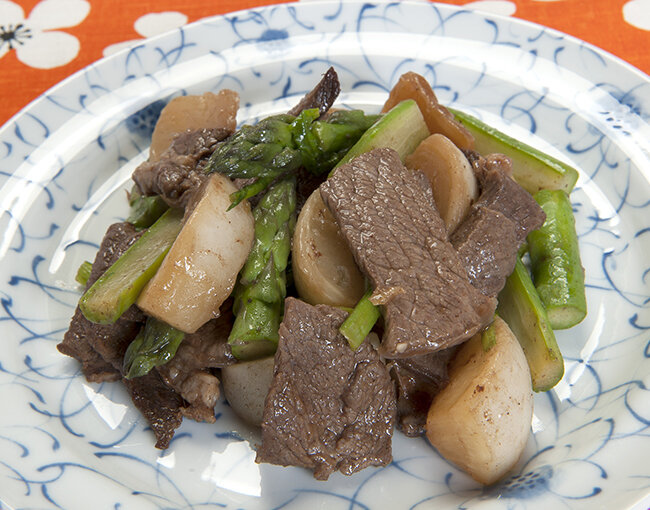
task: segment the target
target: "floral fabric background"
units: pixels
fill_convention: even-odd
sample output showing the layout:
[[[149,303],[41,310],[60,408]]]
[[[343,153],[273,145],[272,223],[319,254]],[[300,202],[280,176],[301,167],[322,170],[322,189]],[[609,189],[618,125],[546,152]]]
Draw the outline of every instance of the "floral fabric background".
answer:
[[[139,40],[156,35],[208,16],[276,3],[280,0],[221,0],[214,2],[187,0],[180,2],[169,0],[113,0],[109,2],[96,0],[0,0],[0,126],[37,96],[78,70]],[[627,61],[646,73],[650,73],[650,0],[512,0],[441,0],[441,2],[524,19],[552,27],[598,46]]]

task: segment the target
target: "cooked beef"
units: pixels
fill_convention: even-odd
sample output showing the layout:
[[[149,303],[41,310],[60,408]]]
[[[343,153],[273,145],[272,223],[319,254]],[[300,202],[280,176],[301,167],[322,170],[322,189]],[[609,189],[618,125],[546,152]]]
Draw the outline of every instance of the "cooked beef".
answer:
[[[503,154],[497,153],[481,156],[478,152],[471,150],[465,150],[464,153],[471,165],[475,175],[479,181],[479,183],[483,183],[486,177],[486,173],[490,171],[497,170],[511,178],[513,174],[512,165],[512,160],[507,156]]]
[[[77,307],[69,328],[65,334],[62,342],[57,345],[57,348],[61,353],[74,358],[81,363],[82,372],[88,381],[97,383],[107,381],[115,381],[121,379],[121,373],[111,364],[107,362],[93,349],[88,341],[86,323],[88,323],[78,307]]]
[[[300,168],[297,174],[296,203],[296,212],[298,215],[307,200],[315,190],[317,190],[320,185],[327,178],[327,174],[317,175],[303,168]]]
[[[215,422],[214,407],[219,397],[219,380],[211,369],[224,367],[235,362],[227,340],[232,324],[232,312],[230,306],[222,306],[220,318],[211,320],[192,334],[186,334],[175,355],[169,362],[156,368],[164,382],[182,396],[188,405],[182,408],[183,415],[195,421]],[[224,305],[232,301],[228,300]]]
[[[79,346],[85,342],[93,350],[108,364],[112,366],[118,374],[121,370],[124,354],[130,342],[135,338],[141,327],[141,323],[120,318],[114,324],[96,324],[86,319],[81,310],[77,307],[69,328],[65,334],[62,343],[57,346],[60,352],[76,357],[70,352],[73,345]]]
[[[408,357],[432,352],[461,343],[486,326],[492,319],[496,303],[494,299],[486,297],[470,284],[465,268],[458,254],[447,238],[445,226],[435,207],[429,182],[422,173],[408,170],[403,166],[397,153],[390,149],[375,149],[340,167],[320,188],[324,202],[332,212],[360,268],[370,280],[377,295],[386,296],[383,300],[386,328],[380,352],[387,358]]]
[[[306,109],[318,108],[321,115],[327,112],[333,104],[340,92],[340,85],[337,74],[332,66],[330,67],[316,86],[310,92],[306,94],[298,104],[291,109],[288,113],[295,116],[301,114],[299,113]]]
[[[499,212],[483,207],[474,207],[468,216],[451,235],[450,240],[463,260],[471,283],[486,296],[495,296],[503,289],[507,277],[513,271],[520,242],[517,237],[517,227],[511,220]]]
[[[151,371],[147,375],[131,379],[123,379],[133,402],[150,424],[157,440],[155,447],[163,450],[168,447],[176,429],[181,425],[183,416],[182,409],[184,404],[181,397],[164,383],[157,371]]]
[[[218,142],[225,139],[231,132],[223,127],[215,129],[202,129],[195,131],[190,131],[177,135],[170,146],[157,161],[147,161],[138,166],[132,176],[140,192],[145,195],[160,195],[171,207],[185,207],[207,177],[203,169],[209,157],[215,149]]]
[[[180,357],[176,362],[182,362],[187,365],[191,364],[196,367],[209,368],[221,368],[236,362],[227,341],[233,323],[232,300],[228,299],[220,306],[220,316],[208,322],[192,334],[186,334],[183,341],[179,347]]]
[[[96,324],[88,321],[77,306],[68,330],[65,334],[63,340],[57,347],[60,352],[75,358],[82,364],[82,371],[89,382],[111,381],[119,379],[123,355],[130,342],[136,335],[144,318],[141,312],[134,305],[115,323],[106,325]],[[110,226],[105,234],[92,266],[86,288],[91,286],[141,235],[130,223],[117,223]]]
[[[396,384],[397,392],[397,427],[406,435],[410,437],[417,437],[424,432],[429,408],[434,398],[447,384],[449,379],[447,368],[449,362],[456,352],[458,347],[453,347],[429,354],[394,360],[390,363],[390,373]]]
[[[501,213],[512,221],[516,226],[516,235],[519,243],[523,242],[529,232],[538,228],[542,225],[545,219],[545,215],[543,211],[529,193],[525,190],[508,175],[508,169],[496,155],[492,155],[486,158],[479,158],[476,164],[482,169],[477,173],[481,190],[480,195],[474,207],[484,207]]]
[[[347,314],[339,309],[323,305],[312,306],[293,298],[286,298],[284,318],[279,331],[279,343],[275,359],[274,378],[266,400],[262,426],[262,444],[257,453],[257,462],[266,462],[286,466],[298,466],[314,469],[315,478],[325,481],[336,469],[348,475],[368,466],[386,465],[392,460],[391,441],[396,409],[394,388],[387,370],[375,350],[366,340],[355,353],[338,330]]]
[[[481,193],[467,217],[451,235],[450,240],[465,263],[470,280],[474,286],[487,296],[496,296],[504,286],[507,276],[513,272],[519,247],[529,232],[540,227],[546,218],[544,212],[528,192],[507,175],[508,167],[496,155],[485,158],[474,155],[471,159],[481,185]]]

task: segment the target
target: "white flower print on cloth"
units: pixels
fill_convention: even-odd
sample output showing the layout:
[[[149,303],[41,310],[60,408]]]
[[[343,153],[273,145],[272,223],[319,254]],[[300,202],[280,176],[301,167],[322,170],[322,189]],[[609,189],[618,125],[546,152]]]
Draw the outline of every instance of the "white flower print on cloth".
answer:
[[[134,26],[135,31],[144,38],[152,37],[174,29],[179,28],[187,23],[188,19],[186,15],[180,12],[168,11],[170,12],[150,13],[142,16],[135,21]],[[103,52],[103,56],[108,56],[126,48],[132,47],[142,41],[142,39],[134,39],[110,45],[105,48]]]
[[[73,60],[79,53],[80,43],[76,36],[57,30],[75,26],[84,20],[90,10],[90,3],[85,0],[43,0],[37,4],[26,19],[22,6],[8,0],[0,0],[0,58],[15,49],[18,60],[31,67],[41,69],[49,69],[67,64]]]
[[[650,31],[650,0],[630,0],[623,5],[622,9],[624,20],[631,25],[642,30]]]

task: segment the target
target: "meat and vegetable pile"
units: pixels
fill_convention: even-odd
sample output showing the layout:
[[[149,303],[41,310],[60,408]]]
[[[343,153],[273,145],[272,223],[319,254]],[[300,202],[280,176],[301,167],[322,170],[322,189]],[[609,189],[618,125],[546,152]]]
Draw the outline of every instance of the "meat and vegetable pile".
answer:
[[[382,466],[392,462],[391,443],[394,428],[413,438],[425,434],[438,451],[483,484],[497,480],[516,463],[530,434],[534,391],[550,390],[563,376],[563,361],[552,330],[576,325],[586,314],[583,275],[569,196],[578,172],[462,113],[441,107],[425,78],[412,72],[401,76],[379,115],[333,107],[341,86],[333,68],[293,110],[235,130],[238,96],[232,91],[174,98],[165,108],[154,130],[149,159],[135,170],[129,197],[131,213],[126,221],[109,226],[93,263],[82,263],[76,279],[86,288],[58,350],[77,359],[88,382],[123,381],[135,404],[150,424],[160,449],[166,448],[184,417],[212,423],[221,385],[232,408],[244,420],[262,428],[256,461],[311,469],[323,481],[335,470],[349,475],[367,466]]]

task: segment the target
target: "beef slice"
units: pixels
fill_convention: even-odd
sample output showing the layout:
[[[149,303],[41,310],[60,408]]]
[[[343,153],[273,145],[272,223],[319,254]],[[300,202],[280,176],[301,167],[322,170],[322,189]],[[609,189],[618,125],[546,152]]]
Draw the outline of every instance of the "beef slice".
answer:
[[[486,296],[496,296],[504,286],[506,278],[513,272],[520,243],[517,234],[518,229],[514,222],[501,213],[484,207],[474,207],[469,215],[450,236],[450,240],[463,260],[471,283]]]
[[[132,401],[149,423],[157,441],[155,445],[157,449],[166,449],[174,435],[176,429],[181,425],[183,417],[182,409],[184,405],[183,399],[172,389],[165,384],[158,373],[154,370],[143,376],[130,379],[122,379],[131,397]]]
[[[266,462],[286,466],[299,466],[314,470],[315,479],[326,480],[336,469],[348,475],[368,466],[383,466],[392,461],[391,443],[396,410],[394,387],[387,370],[375,349],[366,340],[356,352],[352,350],[338,329],[347,316],[346,312],[324,305],[313,306],[293,298],[286,298],[285,314],[279,330],[279,342],[275,360],[273,381],[266,400],[262,425],[262,444],[257,453],[257,462]]]
[[[295,116],[299,115],[303,111],[307,109],[318,108],[321,115],[325,114],[334,103],[340,92],[340,83],[336,72],[333,67],[330,67],[316,86],[302,98],[300,102],[291,109],[288,114]]]
[[[506,279],[513,272],[519,248],[528,234],[542,225],[545,220],[545,213],[532,196],[510,177],[510,169],[501,155],[491,155],[484,158],[472,152],[468,157],[478,178],[481,190],[478,199],[472,206],[467,216],[450,237],[450,241],[457,250],[465,265],[471,283],[486,296],[494,297],[504,288]]]
[[[220,395],[219,380],[212,369],[219,368],[232,364],[236,361],[227,342],[228,337],[232,324],[232,300],[227,300],[221,308],[219,317],[208,322],[194,333],[185,335],[174,357],[165,364],[156,368],[165,383],[183,397],[187,404],[182,410],[183,415],[196,421],[215,422],[214,407]]]
[[[342,166],[320,187],[321,196],[333,215],[360,268],[369,279],[377,296],[384,296],[383,304],[386,327],[380,353],[388,358],[409,357],[433,352],[462,343],[489,324],[493,317],[496,301],[483,295],[469,282],[464,263],[448,239],[444,223],[435,206],[429,182],[422,173],[406,169],[395,151],[388,149],[375,149]]]
[[[458,346],[429,354],[392,360],[389,366],[391,376],[395,382],[397,391],[397,426],[407,437],[416,437],[424,433],[429,408],[434,398],[449,382],[448,369],[448,364],[458,350]]]
[[[184,132],[176,136],[169,148],[164,151],[158,160],[144,162],[137,167],[133,173],[132,177],[140,192],[144,195],[159,195],[172,207],[186,207],[208,177],[204,170],[205,164],[219,142],[232,133],[226,128],[216,128]]]

